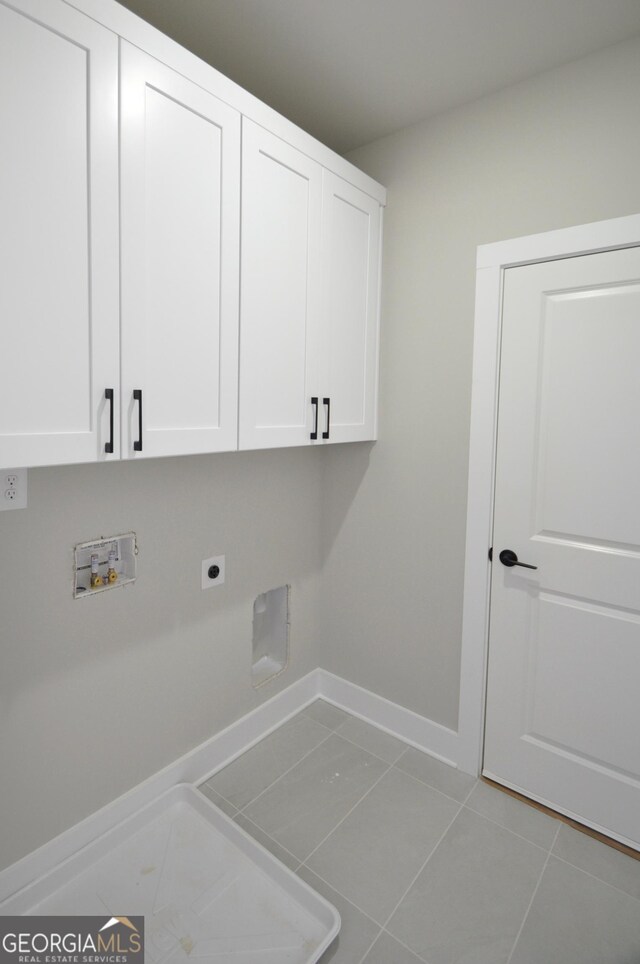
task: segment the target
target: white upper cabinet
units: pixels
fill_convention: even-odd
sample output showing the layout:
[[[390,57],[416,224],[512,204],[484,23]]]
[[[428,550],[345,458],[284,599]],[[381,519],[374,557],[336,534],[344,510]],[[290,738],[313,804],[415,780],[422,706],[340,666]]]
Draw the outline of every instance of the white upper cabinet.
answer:
[[[385,189],[211,68],[109,0],[0,0],[0,273],[0,467],[49,465],[374,439],[376,430],[380,228]]]
[[[118,280],[118,40],[114,34],[70,7],[47,0],[22,0],[11,7],[0,2],[0,123],[3,137],[0,158],[0,321],[2,336],[0,355],[0,466],[27,466],[94,461],[118,456],[119,303]],[[113,390],[113,403],[106,401],[105,389]]]
[[[374,439],[376,431],[380,227],[380,203],[280,139],[245,119],[243,129],[240,381],[240,449]]]
[[[381,210],[378,202],[331,172],[324,170],[323,177],[322,253],[323,272],[322,319],[322,381],[324,432],[329,432],[328,440],[334,442],[370,440],[377,436],[377,402],[379,277]]]
[[[240,114],[189,80],[133,46],[121,42],[121,130],[122,370],[123,456],[129,458],[223,451],[237,448],[238,299],[240,182]]]
[[[240,359],[240,449],[308,444],[315,415],[310,399],[319,392],[319,322],[321,279],[320,233],[321,229],[322,167],[274,135],[245,119],[243,125],[242,178],[242,237]]]

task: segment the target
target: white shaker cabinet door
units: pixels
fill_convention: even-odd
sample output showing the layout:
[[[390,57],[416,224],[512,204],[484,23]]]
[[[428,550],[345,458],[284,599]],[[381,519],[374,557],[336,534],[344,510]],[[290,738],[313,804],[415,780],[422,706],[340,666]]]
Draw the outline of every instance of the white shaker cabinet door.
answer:
[[[122,41],[121,66],[122,421],[124,458],[147,457],[221,451],[237,448],[238,319],[240,175],[240,115],[217,98],[137,48]]]
[[[0,5],[0,206],[2,226],[0,232],[0,466],[30,466],[94,461],[118,456],[118,272],[117,37],[92,20],[57,0],[15,0]],[[110,388],[113,401],[104,396]]]
[[[258,125],[243,119],[241,319],[240,340],[240,449],[248,449],[310,444],[318,405],[311,402],[320,392],[318,376],[318,347],[320,295],[320,241],[322,166]]]
[[[377,429],[377,394],[381,209],[377,201],[326,169],[323,174],[322,256],[323,263],[322,364],[322,404],[321,428],[330,442],[375,440]]]

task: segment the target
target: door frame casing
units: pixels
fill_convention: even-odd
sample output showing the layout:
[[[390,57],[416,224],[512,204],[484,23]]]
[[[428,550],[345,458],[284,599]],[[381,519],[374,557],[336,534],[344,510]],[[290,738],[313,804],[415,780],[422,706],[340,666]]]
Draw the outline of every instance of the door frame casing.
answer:
[[[497,423],[497,411],[502,319],[502,297],[505,268],[513,267],[640,245],[640,214],[627,216],[479,246],[477,250],[477,262],[466,540],[458,735],[458,767],[463,771],[479,776],[482,767],[489,624],[491,566],[487,553],[492,543]]]

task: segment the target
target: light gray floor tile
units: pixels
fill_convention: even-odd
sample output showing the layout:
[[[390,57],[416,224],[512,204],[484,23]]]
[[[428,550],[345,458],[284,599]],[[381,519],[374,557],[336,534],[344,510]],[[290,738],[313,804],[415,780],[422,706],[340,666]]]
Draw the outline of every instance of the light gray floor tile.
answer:
[[[386,932],[383,932],[376,941],[364,960],[363,964],[422,964],[422,960],[400,944]]]
[[[407,744],[385,733],[381,730],[355,717],[350,716],[340,725],[337,731],[339,735],[360,746],[390,764],[396,762],[407,748]]]
[[[511,964],[548,964],[555,961],[564,964],[636,964],[640,959],[640,902],[552,856],[549,861],[513,955]]]
[[[282,847],[274,840],[241,813],[237,813],[234,819],[236,823],[266,849],[285,865],[295,871],[300,866],[300,861]]]
[[[640,964],[640,862],[562,824],[541,881],[540,874],[558,823],[552,818],[412,748],[321,700],[311,706],[199,788],[210,800],[337,907],[343,917],[341,934],[318,964],[506,964],[515,940],[511,964]],[[466,804],[429,858],[432,836],[445,816],[453,815],[461,802]],[[428,861],[384,930],[380,926],[428,856]],[[322,877],[298,863],[306,858]]]
[[[308,866],[379,923],[384,923],[458,811],[459,804],[393,768],[386,774],[308,860]]]
[[[328,737],[327,730],[304,715],[298,714],[208,780],[206,784],[239,809],[244,807],[310,751]]]
[[[286,774],[246,809],[246,815],[293,854],[304,860],[311,852],[361,798],[386,769],[386,764],[365,751],[334,734]]]
[[[558,820],[499,790],[482,782],[478,782],[467,801],[466,805],[471,809],[492,820],[547,850],[551,848],[559,826]]]
[[[544,851],[465,808],[456,819],[387,926],[390,932],[431,964],[505,964],[517,935],[547,857]],[[548,958],[545,964],[564,963],[559,956]]]
[[[626,855],[563,823],[552,852],[572,864],[633,896],[640,901],[640,861]]]
[[[432,787],[460,802],[464,802],[475,782],[476,778],[462,772],[432,757],[413,748],[409,748],[399,761],[397,765],[399,768]]]
[[[315,721],[332,730],[335,730],[350,717],[346,712],[319,698],[302,712],[307,716]]]
[[[223,812],[232,817],[237,813],[237,808],[230,803],[206,783],[204,783],[197,788],[202,793]]]
[[[341,916],[341,928],[337,938],[321,958],[319,964],[359,964],[381,928],[315,875],[307,868],[303,866],[298,871],[298,875],[303,879],[317,892],[335,906]],[[391,959],[386,964],[395,964],[395,960]]]

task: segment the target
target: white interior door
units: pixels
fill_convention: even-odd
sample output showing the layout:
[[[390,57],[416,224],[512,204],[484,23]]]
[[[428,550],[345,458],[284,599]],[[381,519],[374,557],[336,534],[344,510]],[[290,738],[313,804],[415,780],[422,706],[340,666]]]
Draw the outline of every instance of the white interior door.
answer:
[[[323,398],[328,398],[321,422],[323,430],[328,430],[325,419],[329,418],[329,441],[338,442],[370,440],[376,438],[378,324],[379,318],[379,270],[381,210],[378,202],[326,169],[323,173],[322,245],[323,261],[323,292],[322,333],[323,357],[321,382]]]
[[[257,125],[244,118],[242,160],[242,245],[240,354],[240,449],[310,444],[316,413],[311,400],[322,392],[318,386],[320,286],[320,248],[322,169],[316,162]]]
[[[0,466],[12,466],[86,462],[118,457],[117,414],[119,371],[117,37],[65,4],[46,0],[19,0],[9,5],[0,2],[0,219],[0,317],[2,321],[2,348],[0,352]],[[105,400],[105,389],[113,390],[114,437],[110,432],[111,405]]]
[[[508,269],[505,276],[497,458],[484,774],[640,848],[640,396],[640,249],[633,248]],[[504,549],[512,550],[520,561],[538,568],[505,567],[498,559]]]
[[[237,402],[240,179],[240,115],[217,98],[133,46],[121,42],[121,167],[123,456],[129,458],[234,450],[237,446]]]

